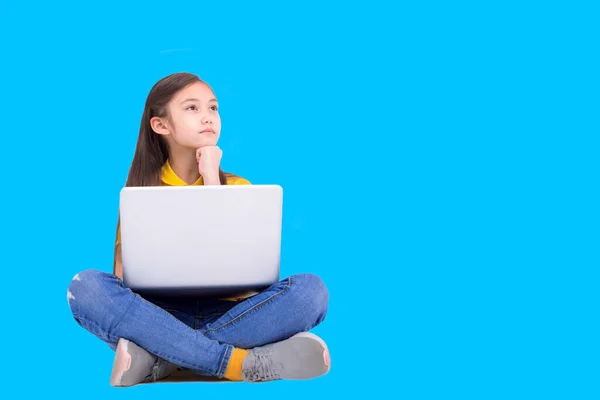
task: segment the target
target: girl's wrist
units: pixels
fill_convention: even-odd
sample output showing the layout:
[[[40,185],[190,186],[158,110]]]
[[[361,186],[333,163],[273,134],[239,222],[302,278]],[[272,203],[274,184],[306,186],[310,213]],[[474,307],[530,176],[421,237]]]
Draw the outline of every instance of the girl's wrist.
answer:
[[[220,185],[220,179],[218,175],[217,176],[203,177],[204,184],[207,185]]]

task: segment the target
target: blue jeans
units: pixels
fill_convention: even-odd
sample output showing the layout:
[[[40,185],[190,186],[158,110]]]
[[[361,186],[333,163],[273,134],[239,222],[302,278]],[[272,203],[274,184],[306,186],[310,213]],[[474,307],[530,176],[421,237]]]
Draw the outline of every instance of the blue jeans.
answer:
[[[222,378],[234,347],[247,349],[283,340],[297,333],[310,330],[324,320],[327,311],[329,296],[327,288],[319,277],[309,274],[294,275],[278,282],[250,298],[238,301],[179,297],[173,298],[143,297],[126,287],[121,279],[112,274],[95,270],[85,270],[75,276],[69,285],[67,295],[71,311],[78,324],[105,342],[114,350],[120,337],[127,339],[153,354],[186,369],[194,370],[198,374]]]

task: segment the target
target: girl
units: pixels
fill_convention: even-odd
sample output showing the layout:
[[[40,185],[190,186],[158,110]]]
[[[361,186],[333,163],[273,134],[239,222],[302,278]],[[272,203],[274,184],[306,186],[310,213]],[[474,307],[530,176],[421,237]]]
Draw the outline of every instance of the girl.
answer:
[[[71,311],[78,324],[108,344],[116,352],[110,382],[114,386],[128,386],[166,378],[178,367],[192,370],[199,374],[237,381],[264,381],[282,379],[306,379],[320,376],[328,372],[330,367],[329,351],[323,340],[308,331],[324,320],[328,305],[328,291],[321,279],[311,274],[293,275],[278,282],[259,293],[236,299],[206,299],[142,297],[124,285],[121,258],[120,228],[118,223],[113,274],[88,269],[76,275],[68,286],[67,297]],[[175,185],[216,185],[251,184],[246,179],[222,171],[220,164],[222,152],[217,145],[221,128],[217,100],[211,87],[193,74],[177,73],[164,78],[155,84],[148,95],[142,117],[137,144],[126,186]]]

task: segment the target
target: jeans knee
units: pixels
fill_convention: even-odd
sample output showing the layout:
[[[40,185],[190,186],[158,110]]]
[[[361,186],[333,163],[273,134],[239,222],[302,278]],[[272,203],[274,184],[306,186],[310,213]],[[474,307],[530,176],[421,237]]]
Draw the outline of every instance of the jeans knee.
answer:
[[[291,277],[292,281],[292,286],[296,286],[298,292],[299,300],[302,304],[300,305],[310,317],[315,319],[317,324],[321,322],[324,319],[327,312],[329,300],[329,291],[323,280],[319,276],[312,274],[299,274]]]
[[[87,314],[91,312],[94,307],[102,298],[105,294],[106,288],[106,284],[109,274],[97,270],[89,269],[78,273],[73,277],[67,288],[67,300],[72,313],[76,316],[82,314]]]
[[[117,338],[115,330],[127,304],[125,297],[130,297],[124,288],[119,287],[119,280],[116,276],[97,270],[85,270],[75,275],[68,286],[67,293],[68,303],[74,319],[81,326],[106,342],[116,342]]]

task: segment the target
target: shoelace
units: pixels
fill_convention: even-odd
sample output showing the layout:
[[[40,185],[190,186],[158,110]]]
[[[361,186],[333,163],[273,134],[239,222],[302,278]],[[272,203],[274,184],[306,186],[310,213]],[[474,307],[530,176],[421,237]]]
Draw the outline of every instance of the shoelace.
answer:
[[[146,380],[151,382],[155,382],[160,379],[164,378],[165,372],[167,372],[167,368],[168,368],[167,362],[159,358],[153,365],[151,371],[150,375],[146,376]]]
[[[151,376],[153,382],[157,381],[159,379],[161,371],[160,368],[160,360],[159,360],[153,365],[152,369]]]
[[[274,371],[271,356],[271,351],[268,349],[255,349],[254,352],[255,358],[255,362],[253,366],[245,370],[244,372],[247,378],[253,381],[267,381],[279,379],[281,377]]]

